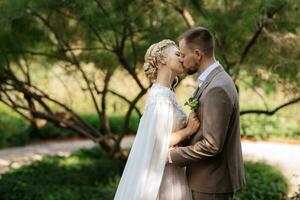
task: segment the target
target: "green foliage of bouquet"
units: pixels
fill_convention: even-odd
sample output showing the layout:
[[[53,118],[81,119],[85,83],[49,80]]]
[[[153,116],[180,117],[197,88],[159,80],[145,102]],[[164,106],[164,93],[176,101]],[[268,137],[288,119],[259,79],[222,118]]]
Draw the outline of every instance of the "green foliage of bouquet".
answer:
[[[195,97],[191,97],[187,100],[189,101],[186,101],[184,105],[189,106],[191,110],[194,110],[198,108],[199,106],[199,100]]]

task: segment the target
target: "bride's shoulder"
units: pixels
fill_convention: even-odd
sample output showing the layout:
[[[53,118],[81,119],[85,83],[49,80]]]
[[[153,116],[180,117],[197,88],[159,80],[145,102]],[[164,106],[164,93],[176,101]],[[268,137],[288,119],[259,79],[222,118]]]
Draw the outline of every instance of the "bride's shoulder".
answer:
[[[175,95],[173,91],[172,91],[168,88],[159,84],[153,84],[151,88],[148,91],[148,95],[146,105],[148,105],[152,103],[160,103],[158,102],[166,103],[170,103],[174,104],[176,101]]]

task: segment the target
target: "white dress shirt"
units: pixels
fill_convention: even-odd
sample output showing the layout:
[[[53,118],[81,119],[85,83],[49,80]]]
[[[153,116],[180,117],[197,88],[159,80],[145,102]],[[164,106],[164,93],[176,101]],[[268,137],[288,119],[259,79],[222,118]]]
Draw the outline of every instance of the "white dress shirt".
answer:
[[[200,88],[202,84],[206,79],[211,72],[220,65],[219,61],[216,61],[207,68],[206,69],[204,72],[199,75],[197,79],[199,86]],[[171,163],[172,163],[172,160],[170,156],[170,152],[169,150],[168,157],[168,162]]]
[[[215,61],[214,63],[207,68],[206,69],[204,72],[199,75],[197,80],[200,88],[202,84],[206,79],[211,72],[220,65],[219,61]]]

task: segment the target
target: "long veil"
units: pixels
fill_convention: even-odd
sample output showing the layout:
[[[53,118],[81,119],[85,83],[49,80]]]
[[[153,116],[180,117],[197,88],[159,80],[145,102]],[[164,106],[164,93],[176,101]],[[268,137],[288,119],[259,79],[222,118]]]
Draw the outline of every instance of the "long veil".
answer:
[[[114,200],[155,200],[157,197],[164,170],[168,152],[169,142],[173,124],[173,106],[168,96],[164,95],[162,90],[151,91],[153,87],[150,92],[145,108],[144,114],[141,118],[136,137],[120,181],[115,195]]]

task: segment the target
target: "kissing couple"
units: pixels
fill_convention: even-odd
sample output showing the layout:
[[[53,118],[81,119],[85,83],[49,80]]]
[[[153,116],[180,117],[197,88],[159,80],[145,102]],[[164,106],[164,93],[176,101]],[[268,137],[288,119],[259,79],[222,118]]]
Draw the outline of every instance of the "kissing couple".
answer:
[[[185,32],[178,37],[179,49],[174,41],[166,39],[150,46],[145,55],[145,61],[143,67],[146,76],[153,84],[149,90],[144,112],[139,124],[137,133],[115,195],[114,200],[228,200],[233,199],[234,193],[245,184],[243,161],[240,136],[239,97],[234,82],[219,62],[215,58],[215,47],[213,35],[206,28],[196,27]],[[176,77],[184,73],[190,75],[198,73],[197,88],[187,103],[192,103],[192,110],[188,117],[177,102],[173,89]]]

